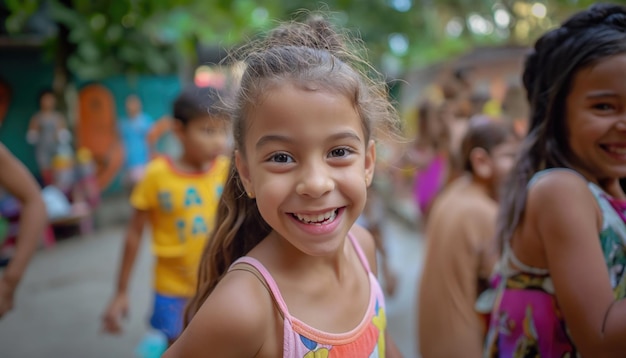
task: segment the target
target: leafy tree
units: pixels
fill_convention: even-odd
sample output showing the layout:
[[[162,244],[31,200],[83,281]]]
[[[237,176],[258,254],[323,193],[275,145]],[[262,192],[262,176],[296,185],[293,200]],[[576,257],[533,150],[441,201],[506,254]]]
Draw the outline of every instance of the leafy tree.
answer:
[[[371,60],[385,71],[401,73],[405,68],[431,63],[461,52],[474,45],[505,43],[526,44],[572,11],[592,4],[592,0],[537,0],[538,7],[544,6],[545,16],[536,16],[532,11],[535,2],[516,0],[327,0],[322,3],[308,0],[133,0],[121,1],[93,0],[5,0],[11,14],[6,23],[7,30],[18,34],[33,15],[43,11],[56,26],[56,33],[51,34],[48,41],[49,53],[55,54],[60,74],[74,73],[84,79],[100,79],[114,74],[173,73],[181,68],[191,68],[195,63],[198,46],[211,46],[225,48],[238,43],[257,32],[273,25],[273,19],[287,19],[300,9],[327,10],[335,22],[361,34],[369,49]],[[497,10],[506,12],[507,22],[498,25]]]

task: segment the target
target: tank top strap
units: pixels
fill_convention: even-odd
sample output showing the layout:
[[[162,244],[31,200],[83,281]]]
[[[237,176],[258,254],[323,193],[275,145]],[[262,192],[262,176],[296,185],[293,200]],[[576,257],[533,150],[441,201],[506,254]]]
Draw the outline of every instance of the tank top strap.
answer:
[[[230,267],[228,271],[236,270],[236,266],[241,265],[248,265],[255,269],[264,281],[265,281],[266,287],[269,291],[282,316],[291,321],[292,319],[285,302],[281,294],[278,286],[271,274],[259,260],[248,256],[244,256],[235,261]],[[368,274],[372,274],[368,260],[357,240],[351,232],[348,233],[348,238],[354,248],[359,260]]]
[[[507,259],[515,266],[515,269],[512,269],[513,272],[517,271],[521,271],[527,273],[540,276],[545,276],[549,274],[549,270],[545,268],[539,268],[528,265],[519,260],[515,254],[508,240],[505,245],[504,256]],[[505,265],[504,270],[511,270],[511,267],[507,268]]]
[[[353,246],[358,257],[362,264],[366,270],[366,272],[371,273],[371,271],[368,259],[357,240],[355,236],[350,232],[349,231],[348,236],[348,237]]]
[[[246,256],[240,258],[233,263],[229,269],[229,272],[233,270],[237,264],[238,265],[243,264],[251,266],[259,273],[267,285],[271,295],[279,310],[281,315],[286,318],[291,319],[288,311],[287,306],[281,294],[277,284],[270,273],[264,266],[263,264],[254,258]]]
[[[531,179],[529,181],[526,188],[530,188],[533,184],[535,184],[537,180],[549,173],[556,171],[567,171],[572,173],[575,174],[581,178],[586,182],[588,182],[588,181],[583,175],[576,171],[572,169],[568,168],[554,167],[556,168],[551,168],[542,170],[535,173]]]

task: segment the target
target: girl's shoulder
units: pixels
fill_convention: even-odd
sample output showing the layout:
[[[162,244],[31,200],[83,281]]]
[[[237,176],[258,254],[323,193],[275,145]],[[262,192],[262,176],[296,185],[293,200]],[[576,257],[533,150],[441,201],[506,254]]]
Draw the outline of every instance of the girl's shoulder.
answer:
[[[262,286],[253,275],[242,271],[230,271],[222,279],[204,302],[182,334],[166,353],[163,357],[221,357],[228,356],[251,357],[257,355],[266,342],[267,338],[268,327],[272,327],[272,302]]]
[[[601,212],[594,194],[590,189],[590,184],[582,175],[572,170],[566,169],[555,169],[541,172],[534,176],[528,184],[527,207],[529,219],[545,219],[560,216],[564,218],[580,217],[580,215],[586,215],[591,219],[601,220]]]
[[[562,184],[567,186],[571,189],[581,188],[589,186],[589,181],[581,174],[574,170],[567,168],[552,168],[548,169],[542,170],[534,174],[527,184],[527,188],[529,192],[538,188],[541,188],[538,190],[552,189],[557,187]]]
[[[253,273],[235,269],[229,271],[220,281],[194,317],[199,323],[207,337],[220,337],[210,345],[218,345],[225,349],[230,345],[249,346],[251,351],[257,351],[263,343],[264,337],[258,332],[265,332],[273,317],[275,311],[271,296],[260,280]]]
[[[255,318],[264,318],[266,309],[270,307],[273,312],[273,302],[264,280],[256,270],[248,268],[248,265],[240,264],[235,264],[231,268],[215,288],[210,296],[215,296],[216,302],[223,305],[227,308],[233,305],[239,310],[241,306],[246,306],[248,311],[244,316]]]

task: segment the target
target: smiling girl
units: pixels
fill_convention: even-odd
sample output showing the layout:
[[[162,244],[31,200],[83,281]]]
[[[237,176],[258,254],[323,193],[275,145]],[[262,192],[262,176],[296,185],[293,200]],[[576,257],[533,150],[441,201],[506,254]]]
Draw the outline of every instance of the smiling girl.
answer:
[[[518,161],[507,185],[501,203],[499,238],[503,240],[504,251],[500,274],[502,278],[491,321],[486,353],[491,357],[623,357],[626,350],[626,226],[625,222],[626,196],[619,184],[619,178],[626,176],[626,8],[612,5],[594,5],[590,9],[576,14],[560,27],[549,32],[540,38],[526,61],[523,78],[531,108],[530,128]]]
[[[260,48],[249,51],[244,59],[245,68],[233,110],[235,149],[233,164],[218,210],[218,226],[210,238],[200,266],[198,292],[189,307],[190,322],[180,338],[166,353],[164,357],[397,357],[393,343],[386,339],[385,305],[382,291],[376,279],[375,246],[371,234],[354,223],[364,209],[367,189],[374,173],[375,148],[372,136],[376,125],[398,119],[388,99],[384,83],[371,80],[359,71],[361,61],[346,50],[340,36],[321,18],[306,22],[283,25],[272,32]]]

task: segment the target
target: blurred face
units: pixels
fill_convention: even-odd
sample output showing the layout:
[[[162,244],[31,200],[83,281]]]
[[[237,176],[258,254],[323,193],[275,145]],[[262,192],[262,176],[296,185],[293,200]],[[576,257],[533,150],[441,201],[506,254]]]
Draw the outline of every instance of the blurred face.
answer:
[[[126,109],[128,116],[132,118],[135,117],[140,114],[142,108],[140,100],[135,96],[130,96],[126,101]]]
[[[374,144],[365,138],[360,117],[349,99],[341,95],[319,91],[307,91],[291,85],[284,85],[271,90],[260,105],[255,107],[248,118],[245,136],[245,153],[236,152],[236,164],[246,190],[254,195],[261,215],[273,229],[272,235],[286,241],[305,254],[315,256],[329,256],[335,254],[342,244],[349,230],[364,208],[367,187],[373,175],[375,155]]]
[[[512,137],[504,142],[494,147],[489,154],[491,160],[492,170],[492,190],[495,194],[496,197],[504,181],[515,164],[515,160],[519,150],[520,142],[517,138]]]
[[[41,109],[46,110],[54,110],[56,106],[56,101],[54,95],[50,93],[45,93],[41,98],[40,102],[41,108]]]
[[[626,54],[621,54],[604,59],[593,65],[582,69],[575,75],[571,91],[566,100],[566,123],[569,133],[569,144],[572,160],[575,164],[575,169],[592,181],[597,182],[602,180],[626,177]]]
[[[190,120],[184,127],[180,122],[176,122],[177,127],[175,131],[183,149],[183,158],[191,164],[200,167],[213,160],[219,155],[224,154],[226,150],[228,139],[229,126],[227,120],[222,118],[215,118],[207,115]]]

